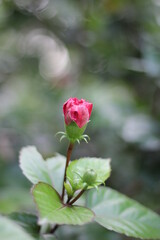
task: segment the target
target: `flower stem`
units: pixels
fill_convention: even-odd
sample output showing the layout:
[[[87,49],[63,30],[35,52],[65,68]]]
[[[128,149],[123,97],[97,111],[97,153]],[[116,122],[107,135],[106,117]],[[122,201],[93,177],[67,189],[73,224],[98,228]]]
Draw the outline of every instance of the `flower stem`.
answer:
[[[64,200],[64,196],[65,190],[64,183],[66,180],[66,173],[67,169],[70,159],[71,155],[74,145],[73,143],[70,143],[68,148],[67,155],[66,163],[64,175],[63,186],[62,195],[61,199],[62,197],[62,202]]]
[[[77,201],[85,191],[84,189],[79,192],[79,194],[71,201],[67,203],[70,205],[71,205]]]

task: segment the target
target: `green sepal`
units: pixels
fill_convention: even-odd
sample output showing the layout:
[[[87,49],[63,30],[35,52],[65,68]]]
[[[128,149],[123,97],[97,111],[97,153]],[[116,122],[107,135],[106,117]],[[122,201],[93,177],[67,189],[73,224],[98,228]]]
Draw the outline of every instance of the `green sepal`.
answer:
[[[84,132],[87,126],[87,124],[85,125],[81,128],[77,127],[79,126],[74,122],[70,122],[72,123],[68,125],[65,125],[66,131],[66,136],[69,140],[71,143],[75,143],[77,141],[79,144],[81,140],[83,140],[87,141],[86,138],[87,135],[83,135]]]

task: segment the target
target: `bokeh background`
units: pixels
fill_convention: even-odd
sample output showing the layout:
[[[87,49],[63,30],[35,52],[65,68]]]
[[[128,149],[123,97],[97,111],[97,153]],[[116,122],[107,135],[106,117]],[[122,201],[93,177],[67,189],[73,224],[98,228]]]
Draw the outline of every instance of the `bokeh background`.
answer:
[[[112,161],[112,173],[107,185],[137,200],[160,214],[160,0],[67,0],[0,0],[0,212],[6,214],[16,211],[34,211],[35,209],[29,190],[31,186],[22,174],[18,165],[18,157],[21,147],[29,145],[35,145],[45,158],[52,156],[57,151],[65,155],[67,147],[66,139],[60,144],[58,138],[54,135],[59,131],[63,131],[64,127],[62,108],[63,102],[70,97],[84,98],[93,103],[94,107],[87,133],[92,138],[88,145],[84,143],[76,146],[73,155],[73,159],[82,156],[110,157]],[[127,240],[132,239],[119,234],[112,233],[101,227],[90,224],[84,227],[63,227],[58,233],[62,239],[67,239],[88,240],[92,239]]]

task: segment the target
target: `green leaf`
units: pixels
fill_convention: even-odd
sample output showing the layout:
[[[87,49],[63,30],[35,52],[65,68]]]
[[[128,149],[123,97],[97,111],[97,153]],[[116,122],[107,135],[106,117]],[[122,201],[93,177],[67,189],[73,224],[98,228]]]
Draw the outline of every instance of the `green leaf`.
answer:
[[[34,238],[27,233],[17,224],[11,220],[6,218],[7,217],[1,216],[0,217],[0,239],[7,240],[34,240]]]
[[[34,184],[35,184],[40,181],[50,184],[52,184],[51,178],[48,171],[47,166],[44,160],[41,155],[34,146],[29,146],[22,149],[20,153],[20,167],[22,170],[24,175]]]
[[[59,176],[63,176],[64,172],[66,158],[60,154],[56,154],[54,157],[50,158],[45,161],[41,155],[34,146],[30,146],[23,148],[20,153],[20,169],[21,167],[23,173],[27,178],[30,181],[34,184],[36,184],[39,182],[44,182],[54,186],[56,190],[60,193],[62,190],[63,182],[63,177],[59,178]]]
[[[52,235],[50,234],[46,234],[42,236],[41,235],[40,240],[57,240],[56,235],[55,237],[52,233]]]
[[[37,237],[39,235],[40,227],[37,223],[37,216],[26,213],[20,213],[17,212],[13,213],[7,216],[9,217],[9,218],[13,220],[23,228],[30,234],[35,237]]]
[[[105,182],[106,180],[110,175],[111,170],[110,163],[110,159],[92,158],[81,158],[81,159],[71,162],[67,170],[67,178],[72,186],[75,190],[83,188],[84,180],[83,182],[83,177],[87,170],[89,169],[93,169],[97,175],[96,181],[94,185],[98,186],[99,185]],[[89,188],[93,188],[95,186],[91,185],[87,187]]]
[[[13,187],[10,183],[9,187],[8,185],[4,185],[4,187],[0,187],[0,213],[7,214],[11,213],[11,212],[23,209],[27,210],[28,209],[32,208],[33,204],[33,202],[29,194],[28,195],[28,191],[26,188],[18,187]],[[13,181],[13,177],[11,180],[11,181]],[[9,175],[7,176],[11,177]]]
[[[45,183],[37,183],[39,184],[35,185],[32,191],[33,196],[39,212],[39,224],[49,223],[52,224],[63,224],[80,225],[92,221],[94,214],[92,211],[86,208],[78,206],[68,206],[63,204],[59,195],[54,188],[53,188],[49,185]]]
[[[65,226],[58,228],[56,232],[57,240],[97,240],[125,240],[119,236],[119,234],[109,231],[106,230],[106,229],[95,222],[93,223],[86,224],[82,226],[63,225]],[[129,240],[128,238],[127,240]]]
[[[95,221],[106,228],[117,232],[122,233],[128,236],[140,238],[145,239],[160,239],[160,216],[145,207],[137,202],[121,194],[116,191],[109,188],[101,187],[98,192],[93,190],[89,191],[87,198],[87,206],[93,210],[96,216]]]
[[[53,157],[46,160],[47,167],[49,170],[50,174],[53,184],[54,188],[61,194],[62,192],[63,183],[63,179],[65,168],[66,161],[66,157],[57,153],[55,153],[57,154]]]

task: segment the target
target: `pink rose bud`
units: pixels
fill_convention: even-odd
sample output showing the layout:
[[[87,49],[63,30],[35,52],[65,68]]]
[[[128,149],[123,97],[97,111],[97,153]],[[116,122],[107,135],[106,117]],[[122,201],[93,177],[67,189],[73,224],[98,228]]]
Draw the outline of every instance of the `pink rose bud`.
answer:
[[[72,123],[70,122],[75,122],[79,128],[81,128],[88,123],[88,122],[90,118],[93,106],[93,104],[88,102],[83,99],[80,100],[76,98],[70,98],[64,103],[63,107],[63,111],[66,125],[70,125]]]
[[[87,135],[83,135],[84,132],[89,121],[91,114],[93,106],[93,104],[88,102],[83,99],[80,100],[76,98],[70,98],[65,102],[63,106],[63,110],[66,127],[66,135],[69,140],[73,143],[76,141],[80,142],[80,140],[84,139],[87,143],[86,137],[88,137]]]

